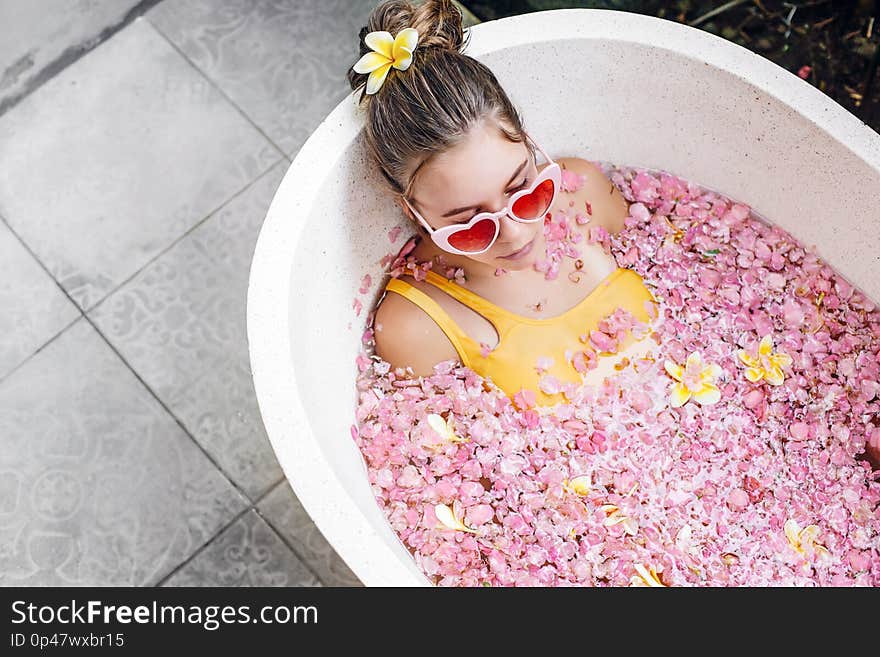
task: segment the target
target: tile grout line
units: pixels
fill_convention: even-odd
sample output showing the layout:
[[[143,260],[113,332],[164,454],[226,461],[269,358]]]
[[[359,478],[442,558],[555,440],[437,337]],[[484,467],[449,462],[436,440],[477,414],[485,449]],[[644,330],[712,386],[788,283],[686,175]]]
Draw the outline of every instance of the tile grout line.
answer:
[[[216,82],[193,61],[153,22],[145,16],[144,19],[192,68],[195,72],[207,82],[232,107],[283,157],[288,157],[279,145],[275,143],[273,139],[263,131],[261,127],[240,107],[228,95]]]
[[[0,221],[18,241],[39,266],[59,289],[62,293],[80,314],[58,332],[52,336],[8,372],[0,375],[0,384],[29,361],[36,355],[65,332],[69,328],[83,317],[85,316],[85,312],[71,297],[68,293],[52,274],[41,260],[33,251],[30,247],[12,227],[3,215],[0,215]]]
[[[198,441],[194,437],[180,420],[141,377],[87,315],[82,315],[93,328],[123,363],[134,375],[164,410],[177,424],[183,430],[185,434],[205,456],[209,461],[227,481],[247,502],[246,507],[223,526],[189,557],[179,564],[164,578],[154,586],[158,586],[175,572],[188,562],[198,553],[204,550],[216,537],[250,510],[256,511],[256,504],[277,486],[280,481],[270,485],[265,492],[252,502],[248,495],[225,471]],[[317,575],[300,558],[300,560],[317,579]],[[277,529],[270,525],[271,529],[278,535]],[[279,533],[279,538],[283,539]]]
[[[81,319],[85,319],[128,369],[160,405],[163,409],[180,427],[190,439],[206,456],[215,467],[249,503],[250,497],[226,472],[206,450],[182,422],[159,397],[98,327],[88,314],[94,310],[108,297],[109,293],[87,311],[83,310],[48,269],[42,261],[8,223],[4,216],[0,215],[0,220],[56,285],[62,293],[78,311],[79,315],[8,372],[0,376],[1,384],[27,363],[37,354],[57,339]],[[150,261],[151,263],[199,225],[205,222],[227,203],[241,194],[268,172],[264,172],[216,209]],[[135,273],[113,289],[113,293],[133,278]],[[272,489],[278,482],[270,485],[268,490]],[[148,265],[144,265],[137,273],[143,270]]]
[[[261,512],[258,507],[258,504],[268,497],[280,484],[287,483],[286,475],[282,474],[281,479],[272,485],[254,502],[253,507],[255,512],[279,538],[285,546],[289,548],[300,562],[312,575],[315,579],[325,586],[327,585],[315,570],[311,566],[305,558],[290,543],[279,529],[265,516]]]
[[[4,374],[0,375],[0,386],[10,377],[27,363],[35,356],[46,348],[57,339],[77,322],[85,316],[80,310],[79,315],[76,317],[59,331],[50,337],[33,352],[10,370]]]
[[[253,509],[262,518],[255,506],[282,482],[286,480],[285,476],[268,486],[265,492],[252,502],[247,494],[234,482],[180,421],[132,367],[114,346],[48,270],[43,263],[8,223],[1,214],[0,219],[44,271],[79,312],[78,316],[26,358],[9,372],[0,377],[1,383],[80,320],[85,319],[149,393],[178,425],[189,439],[201,450],[218,471],[249,504],[223,526],[192,554],[175,567],[160,581],[164,581],[199,553],[221,533],[245,514],[249,510]],[[273,525],[264,518],[263,519],[287,546],[292,549]],[[295,550],[294,553],[317,580],[321,581]]]
[[[267,490],[263,493],[245,509],[236,515],[209,538],[190,555],[154,584],[149,587],[160,587],[178,572],[202,553],[224,532],[246,515],[249,511],[253,511],[269,528],[296,557],[297,559],[315,579],[326,586],[324,582],[311,567],[287,541],[280,531],[261,513],[257,507],[276,487],[286,481],[286,477],[282,476],[279,480],[268,486]]]
[[[185,238],[216,215],[233,201],[241,196],[282,161],[288,158],[283,158],[274,162],[264,171],[258,174],[232,195],[223,201],[170,243],[159,251],[134,272],[121,281],[86,309],[82,309],[83,315],[93,312],[113,294],[118,291],[174,247]],[[77,302],[76,306],[81,307]]]
[[[278,536],[283,543],[291,550],[298,559],[312,574],[315,578],[325,586],[329,586],[311,566],[301,553],[290,543],[284,534],[268,517],[263,515],[258,506],[264,499],[280,485],[287,482],[286,474],[281,479],[270,487],[258,500],[254,502],[254,510]],[[314,523],[310,517],[310,522]]]
[[[38,90],[45,84],[60,74],[83,57],[87,55],[127,26],[137,18],[163,0],[141,0],[125,14],[119,22],[106,28],[90,39],[77,45],[69,47],[47,64],[28,82],[20,93],[0,103],[0,117]]]
[[[182,430],[185,434],[206,457],[209,461],[240,495],[250,504],[250,498],[244,490],[234,481],[230,477],[211,454],[205,449],[186,427],[182,421],[174,414],[168,406],[137,372],[88,315],[84,314],[84,318],[98,334],[147,391]]]
[[[163,576],[153,584],[147,586],[154,588],[160,587],[175,574],[188,564],[200,554],[204,552],[211,543],[235,523],[246,515],[249,511],[254,510],[254,506],[250,505],[232,517],[227,523],[223,525],[212,535],[186,558],[171,569],[167,574]]]
[[[69,49],[47,65],[23,93],[4,104],[0,104],[0,116],[80,59],[94,50],[137,18],[143,18],[202,77],[282,156],[236,193],[224,201],[157,254],[136,271],[113,288],[87,309],[79,305],[5,219],[0,217],[11,232],[79,312],[78,316],[15,367],[0,378],[1,383],[82,318],[86,320],[161,407],[170,416],[239,494],[250,503],[191,554],[153,586],[160,586],[183,567],[204,551],[217,537],[251,510],[268,526],[314,578],[323,585],[327,585],[270,519],[264,516],[257,507],[273,490],[286,481],[286,475],[269,485],[265,492],[252,502],[246,492],[231,479],[215,460],[195,438],[176,415],[167,406],[122,355],[88,315],[108,298],[214,215],[231,201],[239,196],[282,160],[292,163],[292,159],[207,75],[151,21],[143,14],[162,0],[142,0],[126,14],[122,21],[104,30],[73,57],[68,57],[69,53],[77,48]]]

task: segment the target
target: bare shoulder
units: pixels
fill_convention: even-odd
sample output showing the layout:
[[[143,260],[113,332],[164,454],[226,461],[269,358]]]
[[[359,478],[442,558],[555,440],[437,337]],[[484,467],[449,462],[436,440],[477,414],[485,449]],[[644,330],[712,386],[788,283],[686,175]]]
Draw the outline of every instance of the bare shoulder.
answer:
[[[574,172],[584,177],[585,182],[581,188],[574,192],[565,193],[569,200],[574,202],[574,209],[580,212],[585,211],[585,204],[589,202],[593,222],[604,227],[611,234],[615,234],[624,228],[624,221],[629,212],[629,204],[611,180],[607,177],[599,166],[588,160],[575,157],[561,157],[557,161],[563,169]]]
[[[376,309],[373,323],[376,354],[395,368],[405,369],[409,367],[415,376],[429,376],[433,374],[433,366],[442,361],[459,358],[455,348],[442,330],[432,318],[414,303],[396,292],[388,291]]]

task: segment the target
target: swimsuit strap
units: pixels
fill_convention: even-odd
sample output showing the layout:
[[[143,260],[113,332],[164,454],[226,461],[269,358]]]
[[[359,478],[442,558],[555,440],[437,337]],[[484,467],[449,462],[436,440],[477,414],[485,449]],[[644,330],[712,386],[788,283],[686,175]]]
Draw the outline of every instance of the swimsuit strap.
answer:
[[[489,301],[469,290],[430,270],[426,270],[426,281],[442,290],[464,305],[472,309],[492,323],[499,337],[503,335],[509,327],[517,323],[517,316],[503,308]]]
[[[419,307],[434,320],[449,339],[461,359],[464,366],[469,368],[470,360],[465,345],[473,342],[468,336],[464,334],[454,321],[448,314],[436,301],[419,289],[398,278],[391,278],[386,285],[386,289],[400,294]]]

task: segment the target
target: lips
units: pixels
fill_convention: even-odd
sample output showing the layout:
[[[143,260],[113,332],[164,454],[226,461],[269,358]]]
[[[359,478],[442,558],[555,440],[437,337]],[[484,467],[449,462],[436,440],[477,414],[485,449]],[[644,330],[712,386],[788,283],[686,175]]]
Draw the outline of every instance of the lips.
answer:
[[[534,243],[534,239],[519,250],[515,252],[505,256],[500,256],[504,259],[515,260],[523,257],[528,254],[531,250]]]

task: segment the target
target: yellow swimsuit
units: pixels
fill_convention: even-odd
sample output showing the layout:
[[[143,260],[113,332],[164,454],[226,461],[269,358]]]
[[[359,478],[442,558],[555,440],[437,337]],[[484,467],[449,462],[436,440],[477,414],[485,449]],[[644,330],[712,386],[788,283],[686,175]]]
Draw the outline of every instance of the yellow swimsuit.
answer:
[[[547,355],[554,361],[545,373],[557,377],[560,382],[583,383],[583,377],[565,357],[566,349],[575,353],[589,348],[579,338],[597,328],[600,320],[620,306],[631,313],[637,320],[647,323],[652,321],[644,301],[657,302],[639,274],[629,268],[617,268],[573,308],[553,318],[542,319],[525,317],[509,312],[461,286],[430,270],[426,272],[426,280],[484,317],[494,325],[499,337],[497,346],[484,357],[479,344],[465,334],[433,298],[400,278],[391,278],[385,288],[402,295],[425,311],[441,328],[454,346],[463,364],[493,382],[511,398],[523,388],[534,390],[538,405],[546,406],[565,401],[562,393],[546,394],[538,386],[543,374],[535,368],[539,358]],[[631,332],[618,345],[618,351],[637,341]],[[600,361],[608,356],[599,355]]]

